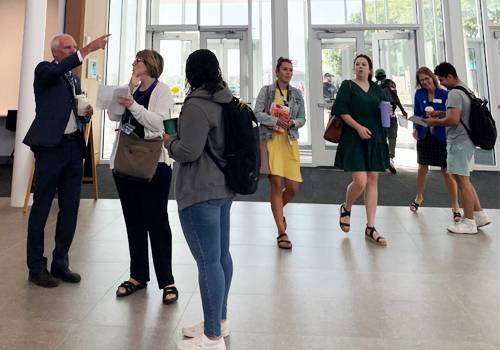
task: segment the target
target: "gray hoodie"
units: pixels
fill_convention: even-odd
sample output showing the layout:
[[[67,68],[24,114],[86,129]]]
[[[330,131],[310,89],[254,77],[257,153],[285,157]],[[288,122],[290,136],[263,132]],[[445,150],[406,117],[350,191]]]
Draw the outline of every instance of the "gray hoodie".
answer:
[[[234,196],[234,194],[226,184],[225,177],[207,151],[207,147],[217,159],[220,165],[226,165],[223,158],[224,146],[224,133],[222,121],[222,106],[213,102],[226,103],[231,102],[232,96],[231,91],[226,87],[213,94],[202,88],[193,91],[185,100],[179,119],[177,135],[170,138],[165,144],[170,157],[175,160],[174,169],[176,173],[175,194],[179,210],[183,209],[197,203],[213,199],[220,199]]]

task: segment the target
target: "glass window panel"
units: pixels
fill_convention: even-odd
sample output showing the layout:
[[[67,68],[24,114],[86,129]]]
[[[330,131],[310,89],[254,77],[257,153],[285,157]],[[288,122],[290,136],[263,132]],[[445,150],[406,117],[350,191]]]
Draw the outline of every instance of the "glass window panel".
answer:
[[[311,21],[313,25],[330,24],[362,23],[362,0],[311,0]]]
[[[223,0],[223,20],[222,25],[248,25],[248,0]]]
[[[268,34],[272,32],[271,7],[271,0],[252,0],[252,24],[253,56],[253,64],[252,68],[253,76],[253,96],[254,102],[262,86],[273,83],[274,78],[272,56],[272,36]]]
[[[313,25],[330,24],[346,24],[345,11],[345,0],[311,0],[311,21]]]
[[[366,17],[367,23],[372,24],[382,24],[387,23],[386,21],[385,4],[385,0],[365,0],[365,7]]]
[[[431,0],[423,0],[423,19],[424,43],[425,65],[431,69],[441,62],[445,61],[445,52],[444,33],[443,18],[442,5],[441,1]]]
[[[486,4],[487,12],[489,20],[493,23],[500,24],[500,0],[486,0]]]
[[[248,25],[248,0],[203,0],[200,4],[200,19],[201,25]]]
[[[302,91],[305,102],[306,110],[306,125],[299,130],[300,134],[299,143],[302,145],[310,145],[310,128],[308,124],[308,101],[308,92],[306,88],[307,75],[306,50],[306,42],[305,33],[307,32],[306,27],[306,20],[304,14],[306,12],[305,5],[303,0],[288,0],[288,7],[289,39],[289,50],[290,58],[293,62],[294,75],[290,84]]]
[[[347,18],[346,22],[349,24],[361,24],[363,20],[362,17],[362,1],[358,1],[346,0],[346,18]]]
[[[405,24],[416,23],[416,10],[415,12],[416,1],[412,0],[387,0],[388,8],[388,17],[387,19],[389,24]]]
[[[197,0],[151,0],[151,24],[171,25],[182,24],[197,24]]]
[[[473,90],[475,94],[482,98],[490,99],[488,93],[488,89],[486,75],[486,65],[484,39],[483,29],[481,25],[481,21],[478,0],[461,0],[462,19],[463,23],[467,73],[466,82],[469,88]],[[475,157],[475,163],[482,165],[495,165],[494,151],[477,150]]]
[[[201,25],[221,25],[221,0],[205,0],[200,3],[200,19]]]

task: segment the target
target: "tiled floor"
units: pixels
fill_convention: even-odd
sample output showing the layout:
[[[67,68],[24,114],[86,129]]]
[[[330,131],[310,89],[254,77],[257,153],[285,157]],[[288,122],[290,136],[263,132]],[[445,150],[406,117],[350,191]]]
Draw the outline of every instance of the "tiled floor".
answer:
[[[345,236],[338,227],[338,205],[290,204],[286,211],[289,235],[294,245],[292,252],[278,250],[275,244],[274,226],[268,203],[234,202],[232,213],[232,252],[235,269],[229,304],[229,316],[232,332],[226,343],[231,350],[407,349],[458,350],[500,349],[500,210],[487,210],[494,222],[476,236],[452,236],[445,232],[452,215],[449,209],[422,207],[415,216],[405,207],[379,207],[377,227],[389,239],[389,247],[382,248],[366,242],[363,237],[364,213],[361,206],[353,208],[352,232]],[[170,203],[170,217],[174,238],[174,271],[181,298],[175,306],[161,305],[161,294],[153,278],[147,290],[119,300],[114,296],[117,285],[128,277],[128,249],[119,200],[82,200],[77,233],[70,255],[71,267],[84,277],[79,285],[64,284],[57,288],[48,290],[28,284],[25,262],[25,243],[27,219],[19,209],[10,208],[8,198],[0,198],[0,349],[174,349],[174,342],[180,338],[180,328],[201,320],[201,303],[197,285],[197,269],[182,235],[174,201]],[[47,225],[46,251],[51,253],[56,210],[53,211]]]

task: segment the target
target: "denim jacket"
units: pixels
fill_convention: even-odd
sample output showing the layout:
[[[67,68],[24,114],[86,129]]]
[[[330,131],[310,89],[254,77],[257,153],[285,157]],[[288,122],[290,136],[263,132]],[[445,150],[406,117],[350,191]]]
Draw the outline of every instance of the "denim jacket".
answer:
[[[272,128],[276,126],[278,118],[270,115],[270,107],[274,99],[277,82],[273,83],[273,84],[262,87],[259,93],[255,104],[254,111],[257,119],[260,124],[260,140],[262,141],[267,140],[272,138]],[[298,129],[304,126],[306,120],[305,117],[305,111],[304,100],[300,91],[292,86],[289,86],[289,92],[290,96],[289,100],[290,116],[294,123],[294,126],[288,130],[288,136],[290,140],[297,140],[299,136]]]

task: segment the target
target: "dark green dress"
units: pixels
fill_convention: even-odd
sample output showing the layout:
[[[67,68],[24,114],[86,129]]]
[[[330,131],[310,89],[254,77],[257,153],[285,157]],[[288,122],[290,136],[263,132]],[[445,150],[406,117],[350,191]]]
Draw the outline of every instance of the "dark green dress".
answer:
[[[335,167],[351,172],[359,171],[376,172],[384,172],[389,166],[389,153],[385,135],[385,131],[382,126],[379,106],[382,99],[382,90],[375,83],[371,82],[368,92],[365,93],[358,85],[350,80],[343,81],[337,94],[335,102],[332,108],[332,114],[336,115],[349,114],[356,121],[370,130],[372,134],[371,138],[367,140],[362,140],[356,130],[344,123],[343,133],[338,146],[335,159]]]

